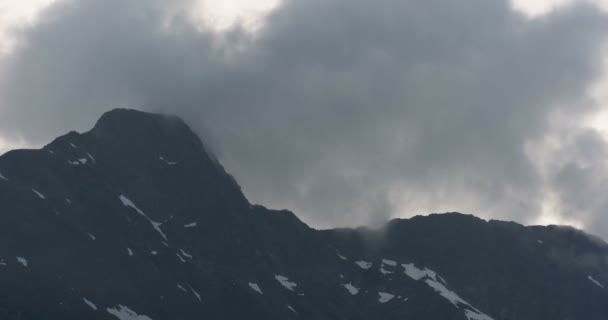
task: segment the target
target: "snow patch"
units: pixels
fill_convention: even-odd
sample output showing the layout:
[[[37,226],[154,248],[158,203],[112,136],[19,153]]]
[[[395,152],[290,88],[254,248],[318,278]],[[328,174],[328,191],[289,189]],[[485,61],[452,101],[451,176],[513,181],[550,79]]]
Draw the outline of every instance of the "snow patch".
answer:
[[[343,260],[347,260],[347,257],[346,257],[342,255],[338,252],[336,252],[336,254],[339,258]]]
[[[248,282],[249,287],[260,294],[264,295],[263,294],[263,293],[258,284],[256,283],[254,283],[250,282],[249,284]]]
[[[93,240],[96,240],[96,238],[93,234],[89,233],[88,232],[88,236]]]
[[[348,283],[343,285],[348,291],[351,295],[357,295],[359,293],[359,289],[353,286],[352,283]]]
[[[381,266],[380,271],[381,273],[385,275],[389,274],[393,274],[395,272],[389,271],[387,270],[382,267]]]
[[[160,156],[159,159],[164,162],[168,165],[176,165],[177,163],[178,162],[174,162],[166,160],[164,157]]]
[[[73,161],[68,161],[69,164],[74,165],[85,165],[87,163],[87,159],[85,158],[81,158]]]
[[[185,228],[189,228],[196,227],[197,226],[197,222],[191,222],[193,223],[185,224],[184,226]]]
[[[21,257],[16,257],[16,260],[20,263],[25,267],[28,267],[28,262],[25,258]]]
[[[182,263],[186,263],[187,262],[182,256],[181,257],[179,253],[176,253],[176,255]]]
[[[282,285],[286,288],[291,291],[295,292],[294,288],[298,285],[294,282],[290,282],[288,278],[284,276],[279,275],[275,275],[275,279]]]
[[[385,264],[391,266],[397,266],[397,262],[392,260],[384,259],[382,259],[382,264]]]
[[[91,308],[94,310],[97,310],[97,306],[93,303],[87,299],[83,297],[83,301]]]
[[[0,173],[0,179],[7,181],[9,181],[9,179],[8,179]]]
[[[127,252],[129,256],[133,256],[133,251],[129,248],[127,248]]]
[[[75,149],[79,149],[72,143],[70,143],[70,146]]]
[[[43,194],[38,191],[34,189],[31,189],[38,197],[42,199],[46,199],[46,198]]]
[[[298,313],[294,310],[296,309],[294,309],[290,306],[288,304],[288,309],[289,309],[293,312],[297,314]]]
[[[378,302],[379,301],[380,303],[384,303],[388,302],[394,298],[394,295],[389,293],[382,292],[378,292],[379,296]]]
[[[436,274],[437,273],[427,268],[423,269],[425,270],[419,269],[412,263],[408,264],[401,264],[404,269],[405,274],[409,276],[411,278],[418,281],[419,280],[425,277],[429,277],[433,279],[434,280],[436,280]]]
[[[177,288],[185,292],[187,292],[187,291],[184,287],[179,284],[177,284]]]
[[[107,308],[106,311],[111,314],[118,318],[120,320],[152,320],[151,318],[145,315],[139,315],[128,307],[119,304],[117,308]]]
[[[356,261],[355,264],[357,264],[360,268],[364,269],[368,269],[372,267],[373,264],[370,262],[365,261],[361,260],[362,261]]]

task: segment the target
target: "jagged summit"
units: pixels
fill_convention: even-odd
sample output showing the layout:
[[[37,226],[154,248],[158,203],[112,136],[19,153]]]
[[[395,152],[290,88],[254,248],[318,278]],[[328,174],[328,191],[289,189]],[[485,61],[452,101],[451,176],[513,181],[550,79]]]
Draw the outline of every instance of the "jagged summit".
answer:
[[[608,318],[608,247],[580,234],[551,227],[526,227],[517,224],[482,220],[472,216],[453,213],[394,220],[378,230],[363,228],[314,231],[288,210],[276,211],[249,203],[235,181],[205,149],[201,141],[180,118],[117,108],[103,115],[91,131],[83,133],[70,132],[39,150],[20,150],[0,156],[0,320],[75,319],[139,320],[208,319],[340,319],[517,320],[572,319],[601,320]]]

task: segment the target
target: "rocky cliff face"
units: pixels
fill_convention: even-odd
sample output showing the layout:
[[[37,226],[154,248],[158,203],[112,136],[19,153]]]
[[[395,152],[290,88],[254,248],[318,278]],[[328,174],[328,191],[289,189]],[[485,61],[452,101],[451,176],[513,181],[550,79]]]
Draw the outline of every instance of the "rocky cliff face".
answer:
[[[198,137],[178,118],[129,110],[115,110],[104,114],[92,130],[82,134],[71,132],[39,150],[14,150],[0,157],[0,319],[398,319],[466,319],[473,320],[608,319],[608,263],[608,250],[605,244],[573,229],[553,227],[525,227],[514,223],[484,220],[455,213],[392,221],[379,230],[357,229],[314,230],[288,211],[277,211],[250,204],[235,181],[206,149]]]

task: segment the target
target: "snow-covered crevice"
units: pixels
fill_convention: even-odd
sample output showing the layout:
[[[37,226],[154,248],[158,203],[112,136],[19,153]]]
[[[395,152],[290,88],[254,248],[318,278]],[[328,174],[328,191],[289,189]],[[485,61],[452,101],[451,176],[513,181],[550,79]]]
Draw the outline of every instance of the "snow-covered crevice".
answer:
[[[10,180],[1,174],[3,173],[0,173],[0,180],[3,180],[8,181]]]
[[[91,160],[93,164],[96,164],[96,160],[90,153],[86,152],[87,157]]]
[[[129,199],[125,196],[120,194],[119,198],[123,205],[132,208],[141,215],[146,218],[157,232],[166,240],[168,240],[166,236],[160,227],[163,223],[156,222],[151,219],[142,211]]]
[[[180,251],[181,255],[182,255],[187,258],[192,259],[193,257],[192,255],[186,252],[182,249],[180,249]]]
[[[604,288],[606,287],[590,275],[586,278],[589,280],[593,283],[599,287]]]
[[[44,195],[40,192],[34,189],[30,189],[41,199],[46,199],[46,196]]]
[[[201,296],[192,286],[188,285],[189,288],[192,293],[197,299],[198,300],[200,301],[198,302],[202,302],[202,298]]]

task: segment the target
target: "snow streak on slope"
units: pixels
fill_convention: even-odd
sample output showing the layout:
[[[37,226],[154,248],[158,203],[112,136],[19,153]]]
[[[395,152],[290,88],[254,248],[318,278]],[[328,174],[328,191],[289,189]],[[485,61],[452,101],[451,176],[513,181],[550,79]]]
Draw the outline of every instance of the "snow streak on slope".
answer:
[[[589,275],[587,278],[596,285],[602,288],[605,288],[605,286],[603,285],[598,281],[591,276]]]
[[[256,283],[251,283],[251,282],[247,285],[249,285],[251,289],[252,289],[260,294],[264,294],[263,293],[258,284]]]
[[[30,189],[41,199],[46,199],[46,198],[43,194],[38,191],[34,189]]]
[[[145,213],[135,206],[135,204],[129,199],[125,196],[120,194],[119,198],[123,204],[125,206],[130,207],[134,209],[141,215],[145,217],[151,224],[156,231],[166,240],[167,240],[167,238],[163,231],[162,231],[160,227],[163,224],[154,221],[148,217]]]
[[[87,299],[83,297],[83,301],[91,308],[94,310],[97,310],[97,306],[93,303]]]
[[[447,285],[442,277],[438,276],[436,272],[427,268],[421,269],[417,268],[413,263],[408,264],[402,264],[405,274],[417,281],[424,279],[424,281],[428,286],[432,288],[443,297],[452,303],[456,308],[463,309],[468,320],[493,320],[492,318],[480,311],[464,300],[457,294],[453,291],[449,290],[445,285]],[[440,283],[437,279],[438,277],[444,284]]]
[[[29,266],[28,265],[28,261],[25,258],[21,257],[16,257],[17,261],[23,265],[25,267]]]
[[[429,277],[435,280],[436,278],[436,273],[430,269],[426,268],[424,270],[416,268],[414,264],[410,263],[411,264],[402,264],[405,270],[406,275],[410,277],[415,280],[419,280],[425,277]]]

